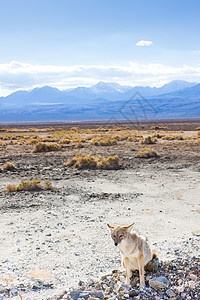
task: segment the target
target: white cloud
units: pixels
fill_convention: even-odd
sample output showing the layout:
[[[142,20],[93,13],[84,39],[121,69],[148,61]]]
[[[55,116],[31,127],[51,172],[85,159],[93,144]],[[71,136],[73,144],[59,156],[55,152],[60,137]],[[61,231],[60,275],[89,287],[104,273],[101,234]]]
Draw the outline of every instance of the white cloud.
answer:
[[[200,54],[200,50],[194,50],[193,53],[196,54]]]
[[[153,42],[151,41],[140,40],[140,41],[136,43],[136,46],[149,46],[153,44]]]
[[[100,81],[111,82],[116,82],[121,84],[134,86],[139,85],[160,86],[174,79],[180,79],[189,81],[200,82],[200,65],[193,67],[186,65],[178,67],[168,66],[160,64],[142,64],[135,62],[131,62],[127,65],[81,65],[67,66],[45,65],[35,65],[14,61],[8,64],[0,64],[0,96],[4,96],[21,89],[26,90],[41,86],[48,85],[61,89],[65,89],[78,86],[90,86]]]

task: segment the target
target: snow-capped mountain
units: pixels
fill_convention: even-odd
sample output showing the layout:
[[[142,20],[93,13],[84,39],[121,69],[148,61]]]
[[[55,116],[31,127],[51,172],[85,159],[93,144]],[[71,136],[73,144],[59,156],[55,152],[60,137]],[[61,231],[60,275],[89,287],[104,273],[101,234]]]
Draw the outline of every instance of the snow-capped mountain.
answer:
[[[119,112],[124,105],[128,100],[132,99],[128,106],[133,105],[131,109],[138,110],[138,106],[134,108],[134,96],[139,95],[144,104],[148,102],[158,112],[156,118],[200,118],[200,84],[192,83],[186,81],[176,80],[157,88],[155,87],[137,87],[123,86],[117,83],[100,82],[90,87],[79,87],[62,91],[58,89],[47,86],[36,88],[30,91],[18,91],[6,97],[0,97],[0,123],[5,122],[49,121],[92,120],[97,120],[108,119],[113,116],[117,118],[123,117]],[[153,118],[156,116],[152,115],[149,117]]]

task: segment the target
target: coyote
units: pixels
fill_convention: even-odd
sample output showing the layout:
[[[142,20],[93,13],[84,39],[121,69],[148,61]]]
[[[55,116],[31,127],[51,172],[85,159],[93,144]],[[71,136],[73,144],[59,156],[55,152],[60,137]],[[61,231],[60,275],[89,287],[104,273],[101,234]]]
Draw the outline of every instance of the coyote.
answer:
[[[122,265],[126,271],[126,284],[130,286],[130,279],[132,275],[132,271],[139,270],[140,286],[145,285],[144,276],[144,268],[152,259],[157,257],[157,253],[151,251],[147,239],[139,235],[134,231],[132,231],[133,223],[127,226],[114,226],[107,224],[111,231],[111,236],[114,242],[114,245],[119,247],[121,258]]]

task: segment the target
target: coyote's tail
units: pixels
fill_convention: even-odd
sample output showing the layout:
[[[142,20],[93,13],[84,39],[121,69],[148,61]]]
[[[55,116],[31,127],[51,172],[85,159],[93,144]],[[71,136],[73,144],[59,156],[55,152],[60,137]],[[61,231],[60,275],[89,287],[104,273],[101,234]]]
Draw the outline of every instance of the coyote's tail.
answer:
[[[157,252],[153,250],[152,253],[152,259],[158,258],[158,253]]]

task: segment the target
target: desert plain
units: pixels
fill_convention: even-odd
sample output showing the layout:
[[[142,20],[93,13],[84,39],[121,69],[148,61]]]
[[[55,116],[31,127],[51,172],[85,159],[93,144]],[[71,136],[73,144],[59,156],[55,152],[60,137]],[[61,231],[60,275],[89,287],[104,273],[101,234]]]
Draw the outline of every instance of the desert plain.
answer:
[[[82,281],[96,280],[116,269],[121,270],[119,250],[113,244],[106,224],[127,225],[135,221],[135,230],[148,238],[153,249],[157,250],[160,260],[169,260],[176,257],[176,251],[180,251],[188,241],[193,240],[195,244],[188,249],[188,256],[199,257],[200,223],[200,120],[186,120],[184,121],[164,121],[112,125],[103,123],[53,124],[0,126],[0,168],[9,162],[15,166],[9,169],[2,168],[0,172],[0,275],[0,299],[8,298],[19,299],[18,290],[23,299],[50,299]],[[87,165],[64,164],[78,154],[83,154],[95,157],[99,155],[104,158],[117,156],[120,160],[118,165],[113,168]],[[50,185],[49,189],[41,189],[37,187],[33,190],[17,188],[21,182],[31,182],[35,180],[40,181],[39,185]],[[144,148],[148,151],[153,149],[156,154],[149,157],[138,157],[138,152]],[[35,148],[37,144],[54,145],[50,147]],[[15,186],[17,190],[9,189],[9,186]]]

